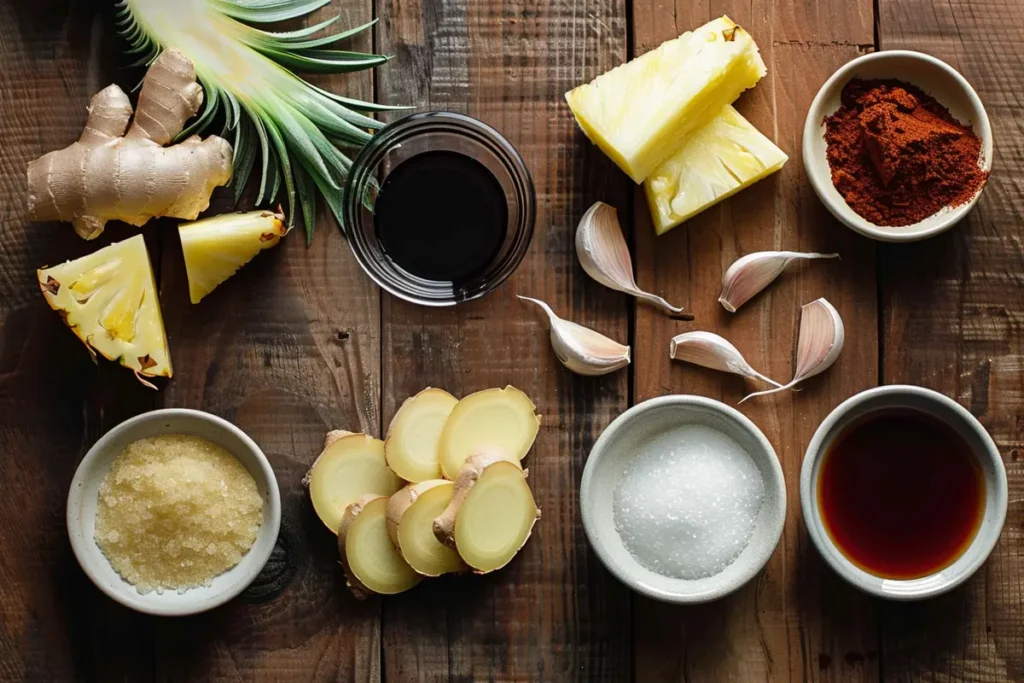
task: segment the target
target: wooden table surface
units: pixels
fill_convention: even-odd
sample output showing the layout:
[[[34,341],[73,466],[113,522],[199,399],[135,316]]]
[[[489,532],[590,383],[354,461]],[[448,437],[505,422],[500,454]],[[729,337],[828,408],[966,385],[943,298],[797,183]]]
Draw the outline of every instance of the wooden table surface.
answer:
[[[81,242],[67,225],[27,222],[24,168],[29,160],[78,138],[89,96],[111,81],[133,86],[139,72],[123,70],[109,7],[100,0],[0,0],[0,681],[641,681],[1024,681],[1023,461],[1024,353],[1024,135],[1020,115],[1024,85],[1024,4],[999,0],[665,0],[336,0],[314,18],[341,12],[349,26],[379,16],[371,47],[396,58],[374,73],[324,79],[329,88],[393,103],[464,112],[493,124],[519,148],[537,183],[537,230],[526,259],[511,280],[484,299],[448,310],[417,308],[382,293],[361,273],[332,218],[321,213],[312,248],[297,234],[251,264],[197,306],[190,305],[174,222],[156,221],[144,230],[156,264],[176,376],[154,393],[113,363],[94,364],[38,293],[33,271],[134,233],[124,225],[111,226],[97,243]],[[602,429],[629,405],[663,394],[695,393],[735,404],[745,391],[743,380],[668,361],[668,339],[683,330],[708,329],[730,338],[755,366],[774,378],[790,377],[800,305],[824,295],[846,322],[846,346],[835,367],[803,388],[740,406],[769,437],[782,460],[790,496],[783,540],[764,571],[744,589],[713,604],[690,608],[661,605],[631,593],[607,573],[589,548],[579,520],[578,488],[587,452]],[[527,465],[543,517],[527,547],[508,568],[491,576],[426,582],[405,595],[357,602],[345,590],[334,541],[315,517],[300,482],[329,428],[380,433],[403,399],[429,384],[460,394],[510,383],[529,393],[545,420]],[[818,422],[844,398],[881,383],[914,383],[937,389],[967,406],[992,433],[1006,462],[1011,491],[1007,524],[992,559],[964,587],[923,604],[896,604],[870,599],[848,586],[823,565],[802,524],[796,487],[802,454]],[[278,547],[265,573],[243,596],[211,614],[183,619],[154,619],[122,609],[91,586],[71,554],[64,521],[65,495],[77,463],[99,435],[136,412],[171,406],[205,409],[239,424],[266,450],[280,482],[284,515]],[[980,204],[959,228],[924,243],[892,247],[865,240],[836,223],[817,200],[801,167],[800,138],[805,112],[818,87],[840,64],[874,49],[921,49],[954,65],[974,84],[989,110],[997,143],[995,170]],[[768,66],[768,75],[737,107],[791,156],[783,171],[656,239],[641,192],[577,131],[562,96],[566,90],[725,12],[752,32]],[[687,307],[697,321],[673,321],[589,280],[577,264],[572,235],[582,211],[599,198],[617,207],[632,242],[640,285]],[[630,369],[597,380],[573,376],[557,364],[537,310],[514,295],[544,298],[562,315],[634,345]],[[716,303],[722,272],[739,255],[763,249],[840,252],[843,259],[801,268],[732,316]]]

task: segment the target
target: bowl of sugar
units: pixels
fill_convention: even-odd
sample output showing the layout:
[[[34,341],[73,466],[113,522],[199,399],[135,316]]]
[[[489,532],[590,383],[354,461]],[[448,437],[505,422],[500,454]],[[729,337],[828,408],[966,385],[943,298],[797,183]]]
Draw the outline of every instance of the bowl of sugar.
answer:
[[[580,495],[582,520],[589,542],[602,563],[623,583],[649,597],[671,603],[694,604],[717,600],[743,586],[761,570],[774,552],[782,533],[786,507],[785,484],[781,465],[769,441],[753,422],[733,408],[715,400],[693,395],[671,395],[648,400],[624,412],[607,427],[592,449],[583,472]]]

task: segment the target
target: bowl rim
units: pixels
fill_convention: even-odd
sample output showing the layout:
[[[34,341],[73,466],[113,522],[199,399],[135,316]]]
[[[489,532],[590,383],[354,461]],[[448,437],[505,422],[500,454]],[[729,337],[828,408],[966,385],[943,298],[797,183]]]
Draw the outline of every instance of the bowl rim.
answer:
[[[970,578],[987,560],[999,539],[1006,517],[1008,501],[1008,486],[1004,463],[994,440],[973,414],[952,398],[931,389],[913,385],[895,384],[869,388],[848,398],[829,413],[816,430],[807,448],[801,467],[799,486],[801,512],[811,540],[826,563],[840,576],[855,587],[873,596],[896,601],[912,601],[936,596],[952,590]],[[855,408],[879,398],[907,396],[942,406],[953,412],[982,442],[984,453],[992,462],[996,485],[994,514],[990,522],[988,507],[974,540],[957,561],[934,574],[916,579],[886,579],[863,570],[843,555],[824,529],[817,511],[816,481],[812,481],[816,466],[827,450],[826,438],[834,428],[847,426],[843,423]],[[940,583],[933,578],[955,566],[969,553],[970,557],[953,576]],[[986,527],[992,533],[981,534]]]
[[[339,225],[360,268],[378,287],[395,297],[418,305],[436,308],[450,307],[480,298],[497,289],[516,271],[525,259],[534,236],[537,212],[535,183],[529,168],[517,148],[496,129],[478,118],[465,114],[443,110],[432,110],[410,114],[392,121],[376,132],[355,156],[342,188]],[[363,179],[376,163],[374,157],[391,144],[404,133],[416,134],[417,129],[432,126],[445,126],[450,130],[461,129],[460,133],[467,137],[479,136],[484,138],[500,152],[499,157],[516,183],[521,184],[523,196],[520,208],[522,215],[519,225],[507,227],[516,233],[507,269],[478,290],[467,296],[436,299],[424,297],[388,281],[373,269],[371,260],[354,226],[362,202],[354,185]]]
[[[834,89],[852,78],[852,72],[868,62],[898,58],[909,58],[925,62],[947,73],[963,91],[976,114],[972,127],[982,142],[982,160],[984,170],[991,172],[994,148],[991,124],[983,102],[966,78],[949,64],[938,58],[922,52],[898,49],[876,51],[853,59],[841,66],[828,78],[815,95],[805,119],[802,137],[802,157],[805,173],[819,199],[836,219],[854,231],[874,240],[897,243],[920,241],[947,231],[968,214],[978,201],[987,184],[987,177],[970,200],[949,210],[943,209],[918,223],[900,227],[900,232],[893,232],[884,227],[871,223],[852,210],[843,212],[835,206],[836,202],[827,192],[832,187],[831,176],[812,172],[811,151],[814,142],[820,135],[825,99]],[[938,215],[942,219],[930,228],[914,228]],[[840,195],[840,201],[848,207]]]
[[[632,406],[614,419],[604,430],[594,444],[585,463],[581,481],[579,501],[584,530],[590,546],[608,571],[626,586],[646,596],[663,602],[679,604],[700,604],[714,601],[734,592],[746,584],[760,572],[771,558],[778,546],[785,526],[787,499],[785,478],[781,463],[769,440],[753,421],[736,409],[720,401],[702,396],[687,394],[672,394],[649,399]],[[751,457],[768,463],[772,476],[765,478],[765,486],[773,488],[777,505],[777,522],[766,531],[774,541],[766,544],[730,582],[696,595],[674,593],[639,582],[611,556],[597,532],[593,529],[594,521],[590,491],[597,467],[607,452],[607,448],[617,432],[628,428],[641,414],[665,406],[688,408],[699,407],[725,417],[754,439],[759,447]]]
[[[230,601],[247,588],[266,565],[276,544],[281,522],[281,507],[279,486],[271,465],[262,450],[243,430],[221,417],[201,410],[182,408],[162,408],[135,415],[113,427],[100,437],[87,452],[76,469],[67,498],[65,520],[73,554],[84,572],[98,589],[116,602],[138,612],[156,616],[187,616],[211,610]],[[99,557],[104,562],[109,562],[94,540],[81,533],[76,515],[82,504],[82,485],[95,463],[106,451],[111,443],[129,431],[144,423],[163,420],[170,417],[205,422],[233,435],[243,444],[256,464],[266,485],[267,492],[264,528],[258,533],[269,533],[273,542],[266,544],[262,552],[254,555],[249,569],[225,590],[202,600],[155,604],[147,600],[122,578],[118,589],[107,584],[84,558]],[[239,460],[239,454],[231,453]]]

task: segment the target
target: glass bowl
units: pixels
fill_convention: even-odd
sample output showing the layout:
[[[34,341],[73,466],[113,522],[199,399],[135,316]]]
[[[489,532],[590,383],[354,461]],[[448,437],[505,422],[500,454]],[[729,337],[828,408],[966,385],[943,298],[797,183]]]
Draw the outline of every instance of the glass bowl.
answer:
[[[402,299],[425,306],[448,306],[477,298],[494,289],[512,274],[524,257],[533,234],[536,209],[532,178],[521,157],[512,145],[493,128],[472,117],[450,112],[427,112],[406,117],[390,124],[375,134],[359,153],[351,167],[342,200],[343,227],[354,255],[362,268],[381,288]],[[439,150],[461,153],[483,164],[494,176],[504,191],[508,211],[506,236],[492,261],[469,279],[456,283],[424,279],[407,271],[394,262],[383,249],[375,230],[373,210],[378,191],[388,174],[405,160],[421,153]]]

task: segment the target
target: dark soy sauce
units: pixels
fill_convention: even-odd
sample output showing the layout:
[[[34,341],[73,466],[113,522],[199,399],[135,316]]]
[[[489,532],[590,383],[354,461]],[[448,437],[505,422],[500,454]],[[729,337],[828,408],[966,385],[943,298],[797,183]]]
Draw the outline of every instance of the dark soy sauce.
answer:
[[[496,257],[506,237],[508,210],[505,194],[498,180],[483,164],[464,154],[447,151],[432,151],[413,156],[401,162],[387,175],[377,196],[374,211],[374,223],[377,236],[385,252],[394,263],[411,274],[428,280],[460,283],[480,274]]]
[[[909,579],[930,575],[952,564],[972,542],[981,523],[985,505],[985,481],[981,468],[966,442],[951,427],[922,412],[909,409],[872,412],[849,426],[839,435],[822,460],[817,489],[819,508],[827,532],[842,554],[864,570],[882,578]]]

